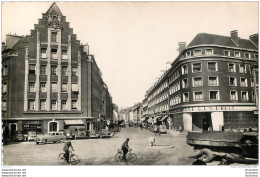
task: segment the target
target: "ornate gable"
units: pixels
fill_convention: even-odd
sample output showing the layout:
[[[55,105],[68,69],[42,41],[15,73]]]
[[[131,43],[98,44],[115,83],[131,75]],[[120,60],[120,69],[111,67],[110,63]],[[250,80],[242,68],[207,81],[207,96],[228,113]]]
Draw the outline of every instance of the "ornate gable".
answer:
[[[47,19],[47,26],[50,28],[62,28],[62,26],[61,17],[63,16],[60,10],[56,4],[55,2],[54,2],[46,13]]]

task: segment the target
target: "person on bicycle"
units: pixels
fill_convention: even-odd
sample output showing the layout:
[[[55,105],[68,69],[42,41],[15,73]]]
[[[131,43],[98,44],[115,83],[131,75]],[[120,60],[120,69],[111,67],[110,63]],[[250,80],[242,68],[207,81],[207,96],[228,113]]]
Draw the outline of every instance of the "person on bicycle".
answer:
[[[73,152],[74,150],[70,139],[68,139],[66,143],[64,145],[63,151],[65,152],[64,156],[66,161],[67,161],[68,164],[69,162],[69,150],[70,146]]]
[[[123,160],[126,161],[126,154],[128,153],[129,149],[130,149],[128,145],[129,139],[128,137],[124,143],[123,142],[121,149],[122,147],[123,153]]]

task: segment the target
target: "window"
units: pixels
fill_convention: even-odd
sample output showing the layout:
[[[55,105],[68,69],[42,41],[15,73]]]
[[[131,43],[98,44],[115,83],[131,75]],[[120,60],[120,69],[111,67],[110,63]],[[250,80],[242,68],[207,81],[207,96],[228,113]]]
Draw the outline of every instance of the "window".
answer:
[[[183,65],[182,68],[182,75],[189,73],[188,72],[188,66],[187,65]]]
[[[3,68],[3,76],[7,76],[8,74],[8,66],[6,64]]]
[[[231,72],[236,72],[235,64],[233,63],[229,63],[228,67],[228,71]]]
[[[230,56],[230,51],[228,50],[224,50],[224,56]]]
[[[41,48],[41,58],[47,58],[47,48]]]
[[[40,68],[40,75],[46,75],[46,66],[45,65],[41,65]]]
[[[58,123],[56,122],[49,122],[49,132],[57,132],[58,130]]]
[[[72,100],[72,109],[75,109],[73,110],[77,109],[77,100]]]
[[[41,82],[40,85],[40,92],[46,92],[46,82]]]
[[[62,93],[66,93],[67,91],[67,84],[62,84]]]
[[[2,111],[6,111],[7,109],[7,105],[6,101],[2,101]]]
[[[242,73],[246,73],[246,65],[244,64],[240,64],[239,67],[239,72]]]
[[[191,51],[187,51],[186,53],[186,57],[191,57]]]
[[[240,52],[234,52],[234,56],[236,57],[240,57]]]
[[[29,68],[29,74],[35,75],[35,65],[31,65],[30,63]]]
[[[51,42],[57,42],[57,32],[51,32]]]
[[[208,79],[208,85],[211,86],[218,86],[218,77],[214,76],[210,76]]]
[[[182,85],[183,88],[187,88],[188,86],[188,78],[185,78],[184,80],[183,78]]]
[[[206,55],[213,55],[213,49],[206,49],[205,52]]]
[[[51,67],[51,74],[52,76],[56,76],[57,74],[57,66],[53,65]]]
[[[247,101],[248,99],[248,92],[244,91],[242,91],[241,94],[241,100],[243,101]]]
[[[33,82],[29,82],[29,92],[35,92],[35,83]]]
[[[252,92],[252,101],[255,101],[255,95],[253,91]]]
[[[203,86],[203,84],[202,80],[203,82],[202,77],[195,77],[197,78],[193,78],[193,86],[195,87],[199,86]]]
[[[51,83],[51,91],[53,92],[57,92],[57,83]]]
[[[250,83],[251,87],[254,87],[255,86],[254,81],[254,79],[252,78],[250,79],[251,85]]]
[[[61,73],[62,75],[63,76],[67,76],[67,66],[62,66],[61,70],[62,69]]]
[[[203,95],[202,91],[198,91],[200,92],[195,92],[193,93],[194,101],[203,101]]]
[[[79,91],[78,86],[78,84],[72,84],[72,91],[74,92],[78,92]]]
[[[240,78],[240,86],[243,87],[247,87],[247,79],[245,78]]]
[[[258,59],[258,54],[253,55],[255,56],[255,59]]]
[[[248,53],[243,54],[245,55],[245,58],[250,58],[250,54]]]
[[[61,103],[62,109],[63,110],[67,110],[67,100],[63,100],[61,101],[62,105]]]
[[[210,100],[219,100],[219,91],[210,91],[209,95],[210,93]]]
[[[73,76],[77,76],[77,67],[72,67],[72,74]]]
[[[187,92],[185,93],[183,93],[183,102],[189,102],[189,93]]]
[[[29,110],[35,110],[35,100],[30,100],[28,101],[29,105]]]
[[[62,50],[62,59],[66,59],[67,60],[68,59],[67,50]]]
[[[193,69],[192,67],[193,71],[194,72],[201,72],[202,71],[201,67],[201,63],[195,63],[192,65]]]
[[[230,91],[230,99],[233,100],[238,100],[237,93],[237,91]]]
[[[236,77],[230,77],[229,80],[229,85],[232,86],[237,86],[237,84]]]
[[[40,110],[46,110],[46,100],[40,100]]]
[[[208,70],[211,71],[217,71],[217,63],[215,62],[208,62]]]
[[[4,83],[3,86],[2,92],[5,93],[7,92],[7,83]]]
[[[53,110],[57,110],[57,101],[55,100],[51,100],[51,109]]]
[[[194,50],[194,56],[201,56],[202,55],[202,51],[200,50]]]
[[[57,59],[57,49],[51,49],[51,58],[53,59]]]

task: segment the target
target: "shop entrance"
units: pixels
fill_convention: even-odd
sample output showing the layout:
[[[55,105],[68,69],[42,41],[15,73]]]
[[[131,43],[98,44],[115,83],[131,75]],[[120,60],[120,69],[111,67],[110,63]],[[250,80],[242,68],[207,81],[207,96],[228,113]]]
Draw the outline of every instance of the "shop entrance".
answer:
[[[211,129],[212,128],[211,113],[209,112],[204,112],[200,113],[192,113],[192,131],[207,131]]]

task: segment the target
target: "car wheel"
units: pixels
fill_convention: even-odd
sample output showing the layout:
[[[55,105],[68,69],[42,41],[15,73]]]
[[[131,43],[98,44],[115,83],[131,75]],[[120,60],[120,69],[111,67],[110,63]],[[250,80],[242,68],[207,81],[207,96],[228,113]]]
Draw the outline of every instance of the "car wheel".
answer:
[[[46,144],[47,142],[47,140],[45,138],[43,141],[43,144]]]
[[[213,154],[211,150],[207,149],[202,149],[199,154],[201,154],[203,159],[202,160],[207,163],[213,160]]]
[[[39,142],[36,142],[36,144],[39,144]]]

